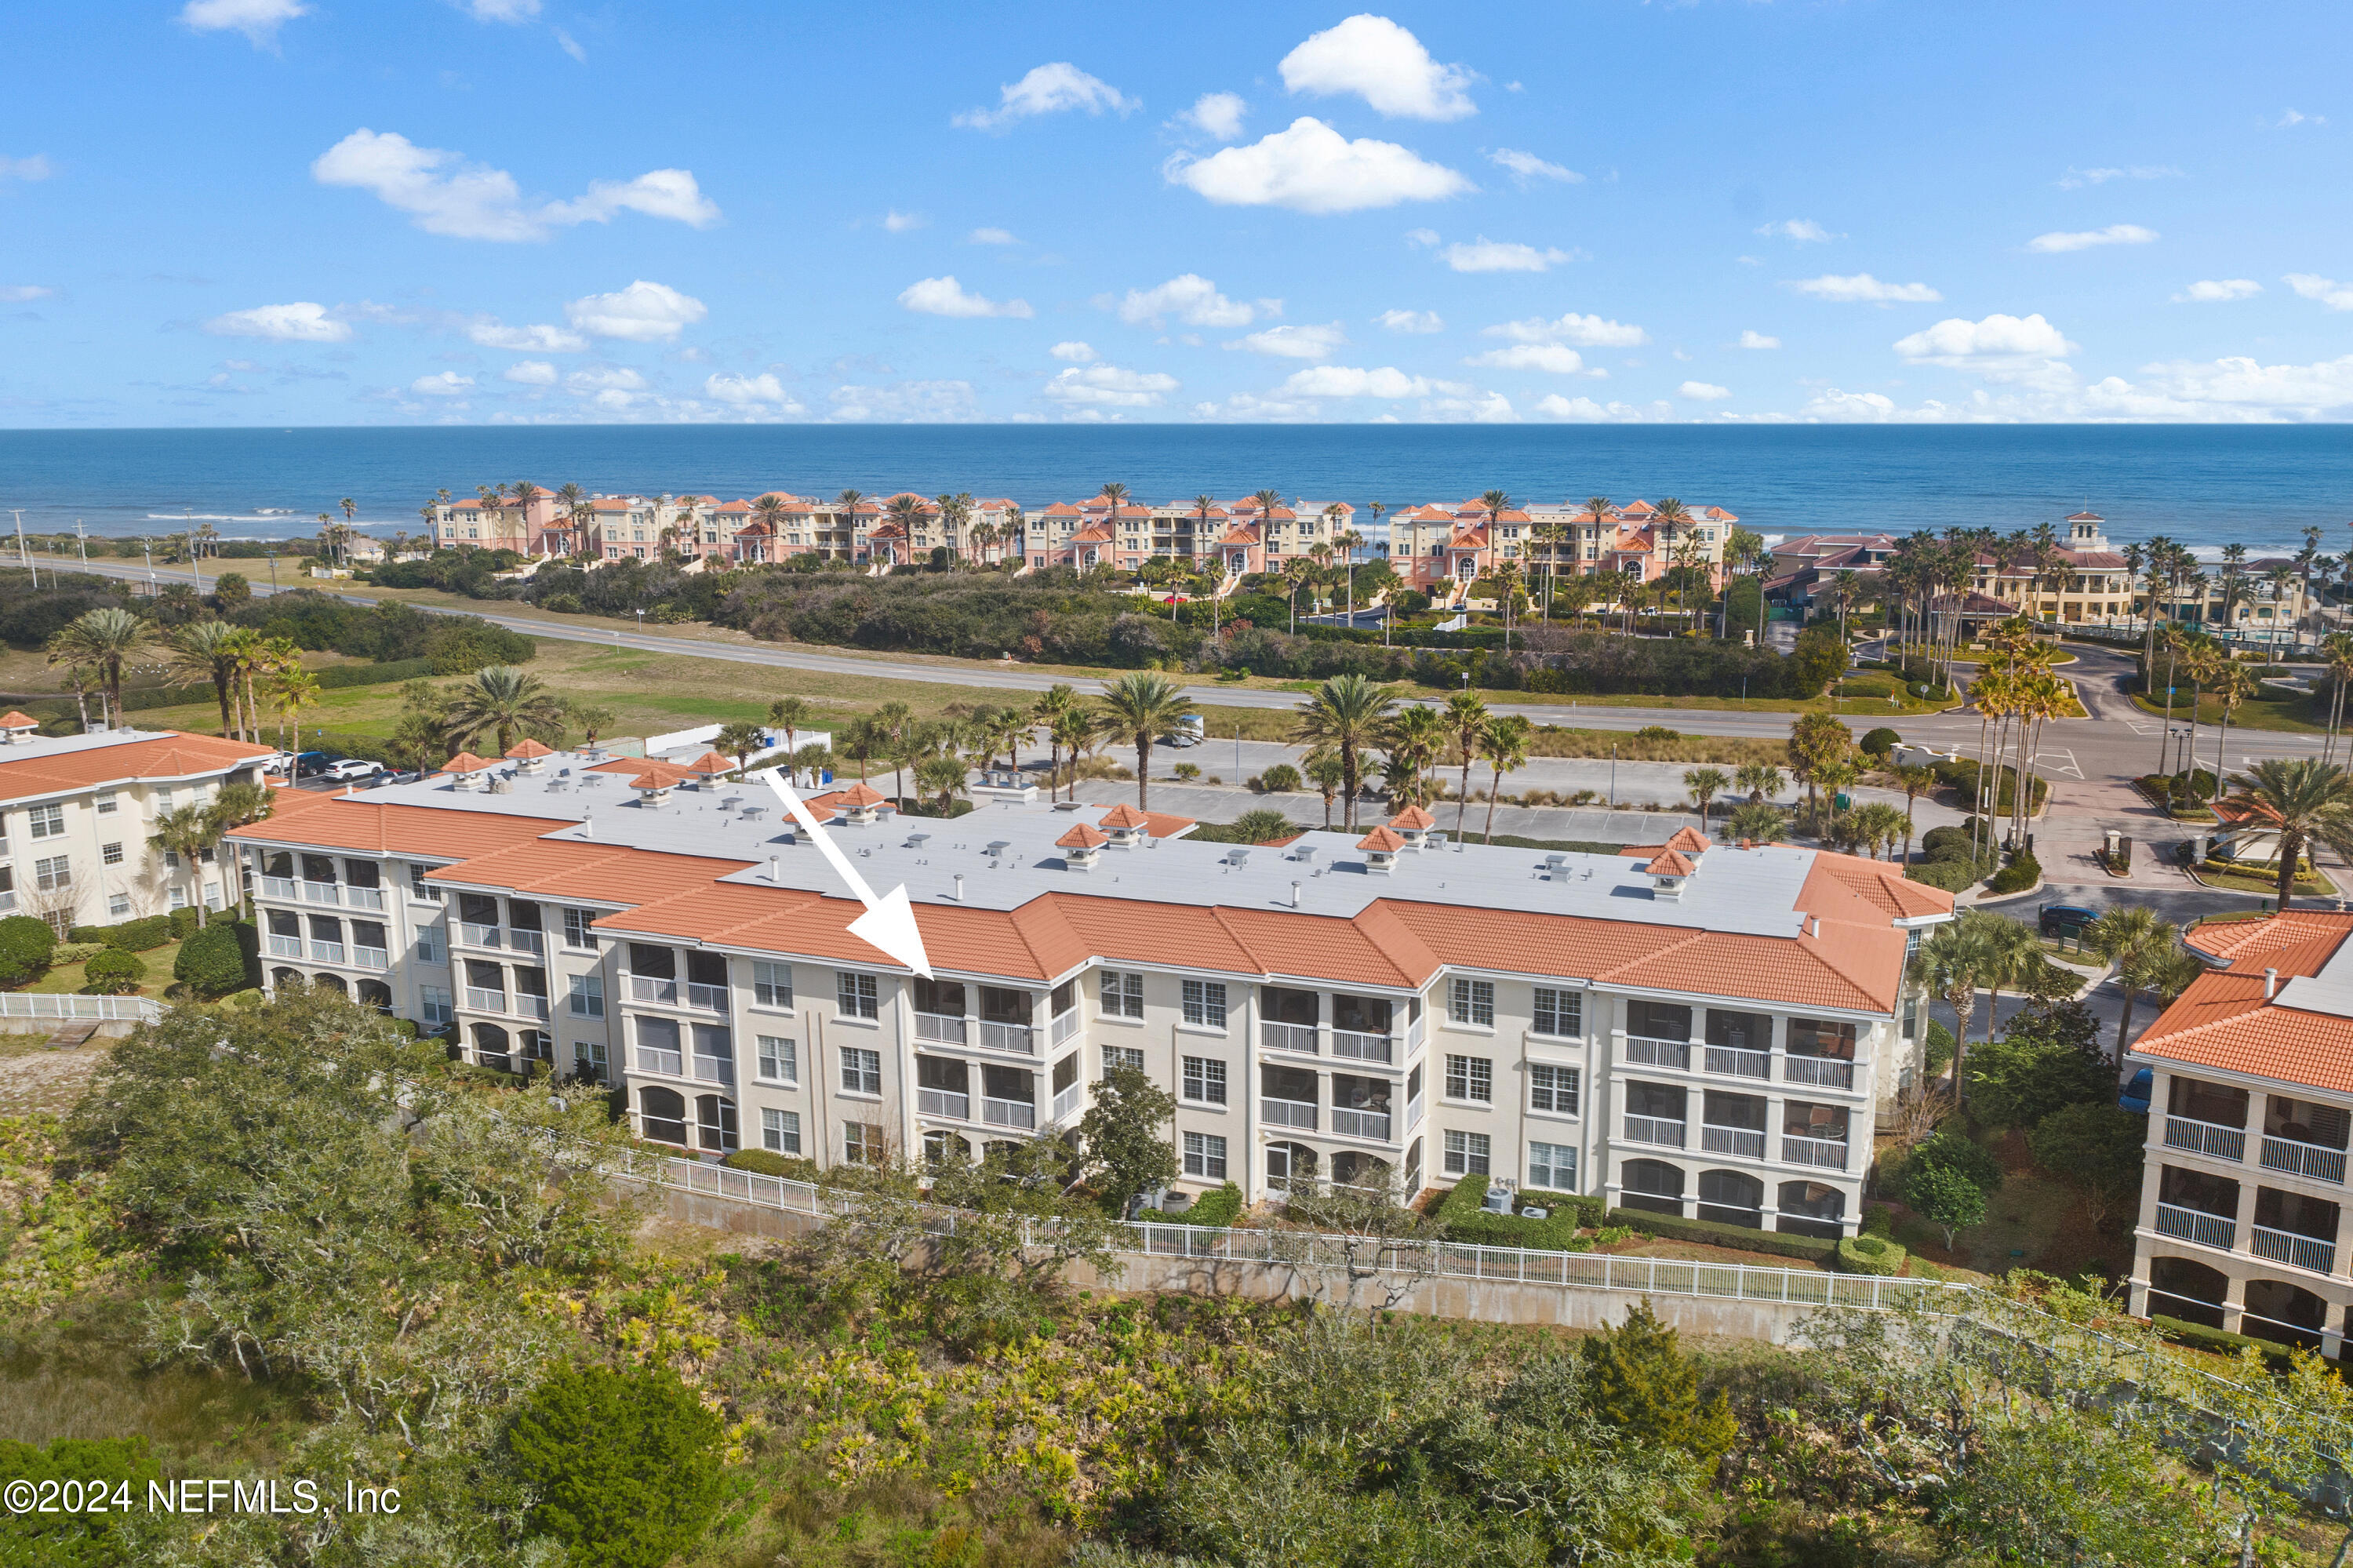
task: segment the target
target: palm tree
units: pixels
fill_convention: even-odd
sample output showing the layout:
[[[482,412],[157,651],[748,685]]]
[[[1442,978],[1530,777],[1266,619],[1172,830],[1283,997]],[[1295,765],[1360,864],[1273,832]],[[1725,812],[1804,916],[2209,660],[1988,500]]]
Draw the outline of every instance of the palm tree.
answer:
[[[885,754],[895,743],[895,736],[890,726],[872,715],[858,715],[845,726],[837,749],[858,762],[861,785],[868,781],[871,762],[876,757]]]
[[[2219,731],[2215,775],[2219,788],[2225,772],[2228,731],[2236,708],[2261,690],[2260,682],[2253,673],[2225,650],[2221,657],[2214,680],[2214,687],[2222,708],[2222,717]]]
[[[1443,715],[1460,754],[1462,783],[1458,807],[1457,839],[1461,840],[1469,797],[1470,773],[1491,715],[1482,697],[1467,689],[1449,694]]]
[[[967,770],[964,760],[951,754],[943,753],[923,758],[915,767],[916,783],[925,798],[936,797],[940,817],[949,816],[955,797],[966,792]]]
[[[1155,737],[1174,728],[1179,719],[1194,711],[1195,704],[1180,686],[1156,672],[1130,672],[1104,683],[1099,697],[1099,724],[1108,735],[1132,742],[1136,751],[1137,807],[1146,810],[1151,752]]]
[[[268,668],[265,692],[280,721],[280,749],[300,749],[299,746],[288,747],[288,727],[291,726],[293,741],[300,742],[300,711],[318,702],[322,693],[317,676],[303,669],[298,656],[276,659]]]
[[[747,770],[749,757],[766,750],[766,735],[759,725],[743,720],[724,725],[712,741],[712,749],[737,759],[739,775]]]
[[[209,680],[215,690],[221,717],[223,737],[228,737],[232,732],[231,689],[238,671],[240,628],[224,620],[195,621],[173,630],[164,641],[166,679],[173,684],[193,686]]]
[[[2252,769],[2232,779],[2231,802],[2244,810],[2247,820],[2278,834],[2277,896],[2279,912],[2288,909],[2299,858],[2312,842],[2326,843],[2342,854],[2353,854],[2353,773],[2335,765],[2313,759],[2270,758],[2255,764]]]
[[[1704,823],[1708,817],[1711,800],[1732,786],[1734,779],[1722,770],[1712,767],[1701,767],[1687,770],[1683,777],[1683,785],[1693,794]]]
[[[1355,574],[1357,554],[1365,542],[1363,536],[1351,527],[1341,527],[1340,520],[1344,515],[1337,502],[1326,507],[1324,515],[1335,531],[1333,542],[1343,559],[1346,588],[1348,624],[1354,628],[1355,600]]]
[[[1271,534],[1271,514],[1281,503],[1281,493],[1270,487],[1254,493],[1251,499],[1258,503],[1261,551]]]
[[[2137,995],[2152,982],[2154,968],[2173,953],[2177,930],[2145,906],[2117,906],[2105,912],[2090,929],[2094,949],[2113,965],[2123,1001],[2116,1038],[2116,1055],[2121,1074]]]
[[[1296,635],[1297,596],[1314,573],[1314,564],[1304,556],[1293,556],[1283,564],[1282,575],[1286,582],[1286,600],[1290,616],[1290,631]]]
[[[1309,782],[1315,786],[1322,797],[1324,811],[1324,827],[1328,831],[1332,826],[1333,808],[1339,796],[1342,781],[1342,770],[1340,759],[1335,751],[1315,749],[1303,758],[1302,770]]]
[[[1742,764],[1736,769],[1733,778],[1733,788],[1746,794],[1750,803],[1762,803],[1779,792],[1785,782],[1781,769],[1773,765],[1761,763]]]
[[[1982,976],[1993,959],[1982,927],[1969,917],[1975,911],[1965,913],[1960,919],[1937,927],[1917,950],[1914,959],[1915,978],[1953,1009],[1956,1020],[1953,1079],[1957,1096],[1965,1083],[1962,1067],[1974,1020],[1974,998]]]
[[[799,696],[786,696],[775,700],[770,705],[767,715],[769,725],[784,732],[786,751],[796,749],[797,728],[807,726],[810,713],[809,704]]]
[[[1999,998],[2002,989],[2022,989],[2043,962],[2035,930],[2019,922],[1984,911],[1970,910],[1963,917],[1979,922],[1987,959],[1979,979],[1989,991],[1988,1039],[1991,1039],[1999,1029]]]
[[[1031,721],[1046,728],[1050,747],[1049,786],[1050,801],[1059,787],[1062,735],[1058,724],[1065,715],[1079,711],[1079,703],[1074,688],[1064,683],[1056,683],[1034,700],[1030,713]]]
[[[1905,824],[1903,837],[1905,863],[1909,863],[1915,829],[1914,813],[1916,798],[1934,789],[1937,778],[1933,768],[1924,765],[1900,766],[1893,771],[1895,780],[1905,795]]]
[[[268,786],[257,783],[231,783],[220,787],[209,810],[214,821],[213,842],[228,832],[268,818],[275,808],[273,793]],[[232,854],[226,859],[231,882],[229,903],[233,907],[243,902],[242,867],[238,856]]]
[[[2333,686],[2328,730],[2322,758],[2324,761],[2332,759],[2344,713],[2348,683],[2353,681],[2353,633],[2339,631],[2328,634],[2322,641],[2322,650],[2327,673]]]
[[[1483,837],[1485,842],[1492,844],[1494,810],[1502,776],[1526,765],[1533,731],[1532,722],[1523,715],[1514,714],[1490,718],[1481,736],[1481,749],[1489,762],[1493,775]]]
[[[1068,755],[1071,772],[1070,799],[1074,800],[1078,764],[1082,755],[1101,744],[1103,734],[1094,724],[1092,715],[1074,702],[1067,710],[1056,714],[1049,722],[1050,735],[1060,751]],[[1050,788],[1050,800],[1054,792]]]
[[[894,798],[903,798],[904,769],[915,754],[913,731],[913,718],[911,707],[906,703],[895,700],[880,705],[873,716],[883,728],[890,743],[880,751],[894,767]]]
[[[1759,801],[1752,801],[1736,807],[1728,816],[1722,831],[1725,839],[1730,842],[1775,842],[1787,837],[1788,817],[1779,806]]]
[[[341,538],[346,542],[353,531],[351,524],[354,522],[357,508],[355,501],[348,496],[339,500],[338,505],[344,514],[345,527]],[[532,486],[526,484],[516,487],[520,491],[533,490]]]
[[[1450,733],[1446,717],[1436,708],[1414,703],[1400,709],[1387,725],[1379,739],[1388,755],[1382,772],[1384,790],[1394,810],[1425,803],[1430,791],[1423,771],[1432,766],[1448,743]]]
[[[1398,700],[1392,693],[1363,676],[1352,673],[1331,677],[1322,683],[1301,709],[1293,738],[1312,747],[1334,748],[1340,756],[1345,804],[1344,825],[1351,831],[1356,826],[1356,804],[1360,785],[1360,752],[1377,743]]]
[[[194,895],[195,880],[200,876],[201,855],[216,844],[226,829],[205,805],[192,803],[157,815],[148,840],[153,846],[169,854],[190,879],[191,904],[201,903]]]
[[[564,700],[534,677],[516,666],[496,665],[483,668],[451,690],[442,714],[446,743],[462,749],[470,747],[486,731],[494,733],[498,754],[501,756],[513,745],[517,733],[561,732],[565,714]]]
[[[867,500],[864,493],[855,489],[844,489],[839,493],[834,503],[837,525],[840,532],[851,541],[853,554],[856,524],[856,509]]]
[[[47,662],[96,665],[101,674],[111,715],[109,723],[120,722],[121,713],[121,671],[124,662],[135,652],[147,634],[144,623],[132,611],[114,606],[89,610],[54,633],[47,642]]]

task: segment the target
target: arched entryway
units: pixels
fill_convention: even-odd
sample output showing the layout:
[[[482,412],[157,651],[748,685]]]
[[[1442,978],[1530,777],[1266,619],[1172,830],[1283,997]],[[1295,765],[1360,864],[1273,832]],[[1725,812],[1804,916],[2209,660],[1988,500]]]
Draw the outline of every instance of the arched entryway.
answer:
[[[706,1151],[721,1153],[733,1152],[739,1147],[737,1107],[730,1097],[707,1093],[697,1097],[697,1147]]]
[[[301,984],[303,978],[300,972],[289,967],[279,967],[272,969],[270,977],[271,989],[275,991],[283,991]]]
[[[355,997],[358,1001],[383,1012],[390,1012],[393,1002],[391,989],[385,981],[371,980],[362,980],[356,983]]]
[[[657,1086],[643,1086],[638,1093],[639,1128],[641,1137],[649,1140],[685,1147],[687,1140],[685,1100],[677,1091]]]
[[[1837,1238],[1843,1234],[1845,1195],[1840,1189],[1822,1183],[1799,1181],[1781,1183],[1777,1201],[1778,1214],[1775,1229],[1784,1233]]]
[[[1757,1229],[1762,1229],[1765,1186],[1761,1180],[1746,1173],[1719,1170],[1702,1172],[1698,1180],[1699,1219]]]
[[[1303,1144],[1285,1141],[1268,1144],[1266,1150],[1266,1177],[1269,1190],[1279,1192],[1290,1191],[1293,1182],[1312,1183],[1315,1178],[1318,1163],[1316,1152]]]
[[[1349,1150],[1334,1154],[1331,1163],[1331,1181],[1336,1186],[1358,1187],[1377,1190],[1388,1181],[1391,1169],[1388,1162],[1362,1150]]]
[[[923,1157],[927,1167],[938,1169],[951,1162],[968,1163],[972,1156],[971,1145],[967,1139],[954,1132],[942,1129],[925,1131],[923,1136]]]
[[[2243,1308],[2240,1331],[2249,1336],[2318,1349],[2327,1313],[2326,1299],[2290,1282],[2267,1279],[2248,1280],[2243,1288]]]
[[[2224,1305],[2229,1282],[2221,1272],[2185,1258],[2162,1255],[2152,1260],[2149,1274],[2148,1312],[2219,1330],[2224,1327]]]
[[[348,995],[348,987],[342,976],[330,972],[322,972],[314,977],[312,982],[314,986],[331,990],[339,994]]]
[[[504,1028],[495,1024],[478,1022],[470,1026],[475,1061],[480,1065],[502,1072],[512,1071],[510,1037]]]
[[[1621,1205],[1630,1208],[1682,1216],[1686,1174],[1678,1167],[1663,1161],[1647,1159],[1636,1159],[1625,1160],[1620,1171]]]

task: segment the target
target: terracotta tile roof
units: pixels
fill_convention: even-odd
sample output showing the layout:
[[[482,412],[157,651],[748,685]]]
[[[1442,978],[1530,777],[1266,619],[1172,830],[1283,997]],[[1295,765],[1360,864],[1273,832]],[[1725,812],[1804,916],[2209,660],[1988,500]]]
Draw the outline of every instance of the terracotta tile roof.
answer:
[[[736,765],[733,760],[713,750],[707,751],[686,766],[691,771],[702,775],[725,774],[733,770]]]
[[[1406,840],[1386,826],[1379,826],[1358,841],[1357,847],[1364,850],[1388,853],[1395,853],[1406,847]]]
[[[1418,805],[1409,805],[1388,820],[1387,826],[1402,832],[1414,831],[1426,831],[1435,826],[1435,819],[1430,812]]]
[[[1249,546],[1260,543],[1259,526],[1256,523],[1247,524],[1237,523],[1229,527],[1219,541],[1219,546]]]
[[[703,776],[692,767],[677,765],[658,758],[619,758],[591,766],[586,771],[618,774],[628,777],[636,789],[653,789],[673,787],[681,783],[700,779]]]
[[[882,804],[889,799],[862,781],[839,792],[833,798],[841,805],[855,808]]]
[[[1068,503],[1057,502],[1045,508],[1041,515],[1048,516],[1073,516],[1082,514],[1082,508]]]
[[[1134,806],[1123,802],[1114,806],[1098,820],[1102,827],[1124,829],[1144,827],[1148,824],[1149,817]]]
[[[181,732],[165,732],[153,738],[12,760],[0,749],[0,801],[77,791],[106,783],[141,779],[178,779],[226,771],[272,754],[273,747]]]
[[[1079,823],[1054,841],[1058,847],[1085,849],[1100,847],[1109,842],[1108,836],[1092,826],[1084,823]]]
[[[0,715],[0,728],[15,728],[37,727],[38,721],[18,710],[12,710],[4,715]]]
[[[1108,523],[1092,522],[1075,531],[1071,539],[1071,544],[1091,543],[1096,544],[1112,542],[1114,534]]]
[[[1684,853],[1704,853],[1712,847],[1709,840],[1695,829],[1687,825],[1676,831],[1666,842],[1666,848]]]
[[[2069,522],[2088,521],[2094,522],[2105,521],[2101,514],[2086,511],[2069,515],[2065,520]]]
[[[495,766],[493,761],[468,751],[462,751],[448,759],[439,771],[451,773],[469,774]]]
[[[437,860],[485,854],[569,825],[566,821],[494,813],[384,803],[355,797],[286,789],[272,793],[279,809],[269,818],[227,834],[230,840],[384,853],[401,853]]]
[[[2353,1094],[2353,1019],[2290,1006],[2264,998],[2265,968],[2278,969],[2284,980],[2316,976],[2353,930],[2353,916],[2294,909],[2261,921],[2202,927],[2185,938],[2186,944],[2227,964],[2229,969],[2200,976],[2132,1046],[2132,1054]]]
[[[1646,865],[1645,869],[1650,874],[1664,876],[1690,876],[1694,869],[1691,862],[1674,849],[1669,846]]]
[[[1895,863],[1820,851],[1799,892],[1799,908],[1826,919],[1880,926],[1891,919],[1912,918],[1949,912],[1954,908],[1953,895],[1905,878]]]
[[[529,759],[554,755],[553,749],[533,738],[526,737],[508,749],[504,754],[505,758],[516,759]]]

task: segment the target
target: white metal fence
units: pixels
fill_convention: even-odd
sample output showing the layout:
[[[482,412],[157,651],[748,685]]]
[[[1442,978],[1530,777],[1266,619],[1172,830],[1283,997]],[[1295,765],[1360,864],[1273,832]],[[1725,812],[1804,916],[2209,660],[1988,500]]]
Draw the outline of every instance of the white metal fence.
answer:
[[[62,1021],[158,1022],[162,1015],[162,1005],[153,999],[136,996],[98,996],[66,993],[10,992],[0,992],[0,1017]]]

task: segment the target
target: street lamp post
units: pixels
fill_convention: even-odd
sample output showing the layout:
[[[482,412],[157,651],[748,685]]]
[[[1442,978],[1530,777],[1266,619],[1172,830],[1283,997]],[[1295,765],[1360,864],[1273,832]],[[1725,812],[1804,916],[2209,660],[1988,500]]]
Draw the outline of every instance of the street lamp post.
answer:
[[[271,576],[271,590],[273,597],[278,591],[277,565],[277,558],[274,552],[268,552],[267,556]]]

